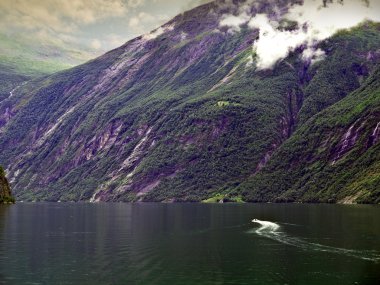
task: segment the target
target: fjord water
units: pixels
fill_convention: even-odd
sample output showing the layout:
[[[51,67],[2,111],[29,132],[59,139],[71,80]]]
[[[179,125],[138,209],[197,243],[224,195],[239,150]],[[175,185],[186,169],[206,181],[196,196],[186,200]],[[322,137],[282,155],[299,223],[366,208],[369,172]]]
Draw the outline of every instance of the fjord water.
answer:
[[[97,204],[19,203],[14,206],[0,206],[0,284],[177,284],[363,284],[379,284],[380,276],[380,206],[364,206],[279,204]],[[254,224],[251,219],[258,219]]]

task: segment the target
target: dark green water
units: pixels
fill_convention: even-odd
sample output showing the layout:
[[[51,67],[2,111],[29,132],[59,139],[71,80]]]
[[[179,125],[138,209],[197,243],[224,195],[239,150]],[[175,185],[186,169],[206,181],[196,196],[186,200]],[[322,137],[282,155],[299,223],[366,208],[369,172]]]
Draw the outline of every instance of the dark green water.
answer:
[[[372,206],[246,204],[241,205],[165,204],[19,204],[12,206],[0,206],[0,284],[176,284],[319,284],[323,285],[368,284],[380,284],[380,207]],[[253,218],[274,223],[251,223]]]

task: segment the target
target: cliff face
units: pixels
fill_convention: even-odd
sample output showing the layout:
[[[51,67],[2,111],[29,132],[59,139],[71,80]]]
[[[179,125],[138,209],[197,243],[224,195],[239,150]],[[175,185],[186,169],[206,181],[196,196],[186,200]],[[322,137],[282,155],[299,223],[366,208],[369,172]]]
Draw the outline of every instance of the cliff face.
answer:
[[[14,194],[24,200],[75,201],[201,201],[215,196],[233,200],[262,201],[289,201],[378,202],[380,106],[378,90],[380,58],[380,24],[369,23],[337,34],[317,46],[325,53],[325,58],[312,64],[302,58],[306,48],[301,46],[268,70],[256,69],[257,56],[251,46],[260,36],[258,30],[242,25],[239,32],[231,32],[218,24],[227,7],[210,3],[180,15],[151,34],[130,41],[121,47],[81,66],[43,78],[31,81],[21,86],[0,103],[0,160],[9,171],[9,177]],[[255,13],[271,13],[264,0]],[[356,176],[346,174],[354,166]]]
[[[243,182],[239,187],[247,201],[258,202],[266,201],[289,202],[299,201],[306,202],[328,202],[349,204],[354,203],[380,203],[380,146],[379,142],[380,136],[379,128],[380,124],[380,69],[377,69],[362,85],[359,89],[337,103],[312,118],[295,132],[275,153],[264,169],[259,173]]]
[[[7,203],[14,203],[14,198],[12,197],[10,187],[8,182],[5,176],[5,173],[2,167],[0,165],[0,204]]]

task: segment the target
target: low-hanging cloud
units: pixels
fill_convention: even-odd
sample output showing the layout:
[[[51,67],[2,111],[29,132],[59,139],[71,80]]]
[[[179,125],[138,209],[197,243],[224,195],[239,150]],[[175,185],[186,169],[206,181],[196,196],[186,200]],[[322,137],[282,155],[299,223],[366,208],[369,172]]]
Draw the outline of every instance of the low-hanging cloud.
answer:
[[[304,0],[303,3],[288,5],[286,13],[273,13],[269,16],[265,13],[248,16],[246,11],[232,18],[225,16],[221,20],[220,24],[224,26],[228,26],[236,31],[242,24],[246,24],[253,29],[259,29],[259,37],[254,43],[253,48],[257,56],[257,60],[256,65],[258,69],[266,69],[270,68],[280,60],[286,58],[290,52],[294,50],[301,45],[305,47],[302,58],[313,62],[324,58],[324,52],[316,47],[319,42],[330,37],[340,30],[354,27],[366,20],[371,20],[376,22],[380,22],[380,0],[367,1],[359,0],[328,1],[316,0]],[[291,21],[297,23],[297,27],[292,29],[285,29],[281,27],[280,22],[285,20]],[[274,6],[272,11],[276,11],[276,6]],[[232,19],[227,22],[226,19]]]

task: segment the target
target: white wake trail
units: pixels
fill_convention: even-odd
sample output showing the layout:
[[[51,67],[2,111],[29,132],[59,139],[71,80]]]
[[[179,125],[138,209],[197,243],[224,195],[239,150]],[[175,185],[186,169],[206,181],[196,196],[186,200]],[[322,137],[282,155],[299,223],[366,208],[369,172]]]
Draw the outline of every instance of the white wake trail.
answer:
[[[257,223],[261,225],[261,227],[255,231],[257,232],[255,233],[271,233],[273,234],[277,232],[277,230],[281,227],[277,224],[272,222],[267,221],[263,221],[255,219],[251,221],[254,223]]]
[[[380,262],[380,253],[375,251],[367,250],[356,250],[340,248],[309,242],[299,238],[290,236],[280,230],[280,225],[272,222],[255,219],[251,221],[260,225],[260,227],[253,232],[260,236],[268,238],[284,244],[297,247],[302,249],[306,251],[315,251],[326,252],[344,255],[365,260],[376,262]]]

